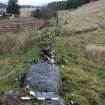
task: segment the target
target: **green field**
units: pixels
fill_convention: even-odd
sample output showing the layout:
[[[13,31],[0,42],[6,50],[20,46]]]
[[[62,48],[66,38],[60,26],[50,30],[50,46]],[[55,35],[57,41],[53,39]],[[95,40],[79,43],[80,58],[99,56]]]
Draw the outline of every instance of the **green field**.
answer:
[[[104,54],[100,54],[100,57],[94,57],[94,55],[91,55],[87,54],[85,49],[88,44],[90,44],[94,43],[98,46],[104,46],[105,40],[104,42],[105,39],[103,38],[105,33],[103,30],[99,30],[97,31],[79,35],[65,36],[65,37],[60,35],[57,37],[56,38],[56,48],[57,60],[60,60],[63,56],[67,63],[63,67],[62,64],[57,65],[60,67],[62,78],[62,87],[60,91],[61,96],[63,96],[66,101],[73,100],[74,100],[81,103],[81,105],[104,105],[105,103],[103,93],[104,95],[105,89],[105,58]],[[6,53],[0,54],[0,90],[7,90],[15,88],[16,88],[20,85],[15,81],[15,79],[17,75],[22,73],[29,68],[35,58],[37,58],[38,50],[38,44],[36,40],[34,40],[33,43],[30,43],[30,47],[27,47],[27,49],[19,54],[13,53],[15,54],[10,53]]]
[[[95,43],[98,46],[104,46],[104,40],[103,42],[101,41],[103,38],[104,32],[103,34],[100,32],[96,32],[86,33],[86,36],[82,35],[73,36],[67,37],[59,37],[57,43],[57,58],[58,56],[59,60],[62,55],[65,59],[65,60],[69,62],[68,64],[63,67],[60,65],[62,76],[63,85],[62,83],[61,95],[68,101],[69,100],[76,100],[76,101],[81,103],[81,105],[103,105],[105,104],[104,97],[100,96],[105,92],[105,64],[104,66],[105,58],[105,53],[103,54],[98,54],[101,55],[97,57],[97,56],[89,54],[86,52],[85,47],[89,44]]]

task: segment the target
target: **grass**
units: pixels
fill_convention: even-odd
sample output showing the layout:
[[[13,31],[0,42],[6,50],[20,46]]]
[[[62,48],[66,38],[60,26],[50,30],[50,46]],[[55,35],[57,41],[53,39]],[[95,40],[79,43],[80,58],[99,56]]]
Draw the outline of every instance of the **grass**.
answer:
[[[15,83],[16,82],[15,80],[17,75],[24,72],[34,59],[35,57],[35,53],[34,49],[30,49],[32,50],[30,51],[23,55],[24,54],[20,55],[13,55],[9,56],[11,55],[5,56],[6,55],[2,56],[1,55],[0,64],[0,76],[1,74],[0,79],[1,82],[0,83],[0,89],[4,90],[7,89],[13,88],[17,86]]]
[[[86,35],[75,36],[65,37],[58,37],[56,42],[57,56],[59,60],[62,56],[63,56],[69,63],[63,67],[62,65],[59,65],[61,69],[62,77],[63,84],[60,92],[61,94],[68,103],[69,100],[73,100],[78,102],[82,105],[104,105],[105,103],[104,98],[101,97],[101,94],[105,93],[105,67],[104,63],[105,61],[104,57],[100,55],[100,58],[95,57],[94,59],[89,55],[87,54],[85,49],[88,44],[90,44],[94,43],[97,45],[104,46],[104,44],[103,44],[105,39],[103,39],[104,32],[101,29],[100,31],[87,33]],[[101,42],[98,41],[101,40]]]
[[[0,46],[0,90],[8,90],[19,87],[18,81],[17,83],[15,80],[18,74],[23,74],[26,70],[27,72],[27,70],[33,62],[38,56],[38,52],[39,38],[41,34],[42,36],[44,31],[45,35],[47,33],[43,30],[41,33],[40,31],[38,32],[34,31],[30,32],[25,31],[27,32],[16,33],[12,34],[14,33],[8,33],[4,36],[2,35],[0,36],[2,40],[0,40],[1,44],[5,46],[3,47],[4,46]]]
[[[65,60],[69,63],[63,66],[59,64],[60,70],[61,70],[62,80],[62,87],[60,91],[61,96],[64,97],[65,101],[68,102],[69,100],[73,100],[78,102],[82,105],[104,105],[105,103],[104,98],[100,96],[105,93],[105,64],[104,66],[105,59],[102,57],[93,59],[91,56],[86,53],[86,49],[85,49],[87,45],[95,43],[97,45],[104,46],[104,43],[103,45],[105,39],[103,39],[104,33],[104,31],[103,30],[99,30],[101,31],[90,32],[84,35],[77,35],[79,36],[74,35],[66,37],[62,36],[58,36],[56,39],[56,46],[57,60],[60,60],[63,56]],[[10,52],[2,53],[0,55],[0,90],[7,90],[15,88],[16,88],[20,85],[15,81],[16,76],[23,73],[29,68],[33,61],[38,55],[38,40],[37,42],[35,38],[34,40],[30,41],[29,43],[25,44],[25,50],[23,49],[21,53],[15,53],[17,52],[11,53]]]
[[[100,18],[103,22],[104,16],[105,18],[104,14],[99,14],[98,10],[101,13],[105,12],[104,11],[100,9],[102,5],[102,1],[100,1],[93,4],[89,4],[71,12],[67,10],[68,11],[60,11],[59,14],[59,25],[61,29],[60,28],[62,34],[61,37],[58,37],[56,42],[57,56],[58,61],[63,56],[64,59],[69,62],[68,64],[63,66],[59,65],[61,70],[62,78],[62,87],[60,91],[61,96],[63,96],[67,103],[69,100],[73,100],[78,102],[82,105],[105,105],[105,99],[104,95],[105,91],[105,58],[104,54],[105,40],[105,31],[97,24],[96,23],[102,24],[100,20]],[[91,29],[95,27],[99,28],[95,31],[88,31],[86,30]],[[84,33],[74,34],[79,31]],[[103,19],[101,19],[100,15],[102,15]],[[89,50],[86,50],[88,46]],[[91,46],[95,46],[94,48]],[[96,7],[99,6],[99,8]],[[86,31],[88,32],[83,32]]]
[[[89,29],[97,28],[101,27],[99,28],[104,28],[105,24],[105,10],[104,12],[105,7],[103,5],[105,2],[104,0],[100,0],[93,3],[90,3],[80,7],[81,8],[76,9],[72,11],[69,10],[59,11],[59,22],[60,20],[59,24],[61,25],[62,29],[62,30],[70,32],[81,31]]]
[[[66,15],[63,15],[66,13],[60,14],[64,16],[62,17],[61,15],[61,22],[60,26],[62,33],[64,30],[64,35],[60,34],[57,38],[56,36],[56,45],[55,43],[56,51],[56,56],[58,61],[63,57],[67,62],[68,63],[64,65],[60,64],[58,65],[60,69],[62,78],[62,86],[60,91],[60,95],[64,98],[67,103],[71,100],[77,101],[78,102],[82,105],[105,105],[105,57],[101,52],[99,57],[91,54],[91,50],[89,55],[87,52],[86,47],[89,45],[101,46],[103,49],[105,45],[105,31],[101,29],[96,30],[98,31],[84,33],[80,34],[74,34],[66,36],[65,33],[68,32],[80,30],[88,28],[91,26],[93,27],[95,25],[87,24],[85,27],[85,21],[83,21],[87,16],[86,23],[89,21],[88,18],[87,13],[82,20],[82,15],[81,15],[75,11],[81,18],[79,19],[78,16],[73,15],[74,16],[69,17],[69,13],[68,10]],[[25,32],[14,34],[8,33],[6,36],[0,35],[0,86],[0,90],[7,90],[16,88],[20,85],[15,81],[16,76],[19,74],[23,73],[29,68],[33,61],[38,55],[38,41],[36,41],[37,35],[41,34],[39,35],[47,34],[47,30],[37,33],[39,32]],[[97,49],[98,51],[93,51],[96,53],[100,52],[99,51],[101,49]],[[90,18],[94,15],[90,14]],[[72,23],[76,20],[77,19],[76,23]],[[79,21],[81,24],[77,23]],[[82,7],[83,9],[86,7]],[[71,18],[74,17],[75,16],[75,18]],[[1,45],[2,42],[2,47]]]
[[[34,41],[38,36],[38,32],[36,32],[36,30],[27,31],[27,30],[22,32],[16,33],[11,32],[5,33],[1,33],[0,36],[0,53],[19,53],[24,50],[28,48],[26,46],[30,45],[28,44]]]
[[[35,33],[35,32],[29,34],[29,31],[28,33],[24,32],[22,33],[18,33],[12,34],[14,33],[8,33],[4,36],[2,35],[0,35],[1,40],[0,41],[1,42],[0,49],[0,90],[5,90],[14,89],[12,88],[18,87],[19,84],[15,81],[16,78],[18,74],[21,74],[25,72],[29,66],[34,60],[37,56],[38,52],[38,46],[36,38],[38,36]],[[32,37],[30,38],[30,34],[32,34]],[[31,39],[29,41],[28,37],[29,38]]]
[[[60,91],[61,96],[64,97],[65,101],[68,102],[69,100],[73,100],[78,102],[82,105],[103,105],[105,104],[104,97],[100,97],[105,93],[105,70],[104,72],[105,64],[104,66],[105,59],[100,57],[100,59],[98,58],[93,59],[87,54],[85,49],[88,44],[90,44],[94,43],[97,45],[105,46],[103,45],[104,41],[103,37],[104,31],[100,30],[101,31],[91,32],[84,35],[77,35],[79,36],[74,35],[67,37],[62,36],[58,36],[56,39],[56,46],[57,60],[60,60],[62,57],[62,55],[67,62],[69,63],[63,66],[59,64],[60,70],[61,70],[62,80],[62,87]],[[25,45],[26,49],[25,47],[26,50],[23,49],[21,53],[9,53],[11,52],[1,53],[0,56],[0,90],[7,90],[15,88],[16,88],[20,85],[15,81],[16,76],[23,73],[29,68],[33,61],[38,55],[38,41],[34,40]],[[102,38],[102,42],[101,40]]]

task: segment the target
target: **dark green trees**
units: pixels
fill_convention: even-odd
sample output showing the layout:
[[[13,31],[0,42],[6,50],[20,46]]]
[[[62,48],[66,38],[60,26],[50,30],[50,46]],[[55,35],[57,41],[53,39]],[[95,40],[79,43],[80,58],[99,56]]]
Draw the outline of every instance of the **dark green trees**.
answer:
[[[76,8],[80,6],[93,1],[98,1],[96,0],[67,0],[67,9],[74,8]]]
[[[56,9],[61,10],[70,9],[74,9],[80,6],[88,3],[94,1],[98,1],[96,0],[69,0],[65,1],[61,1],[49,3],[48,5],[51,7],[52,5],[56,7]]]
[[[15,0],[9,0],[7,9],[7,13],[11,15],[15,15],[16,16],[20,14],[20,8],[18,4],[16,3],[19,1]]]
[[[68,0],[67,2],[67,6],[68,10],[70,8],[76,8],[86,3],[88,3],[89,0]]]
[[[65,10],[67,5],[67,1],[59,1],[55,2],[52,2],[48,4],[48,7],[58,10]]]
[[[32,11],[31,16],[37,18],[41,18],[41,16],[40,9],[38,7],[36,10]]]

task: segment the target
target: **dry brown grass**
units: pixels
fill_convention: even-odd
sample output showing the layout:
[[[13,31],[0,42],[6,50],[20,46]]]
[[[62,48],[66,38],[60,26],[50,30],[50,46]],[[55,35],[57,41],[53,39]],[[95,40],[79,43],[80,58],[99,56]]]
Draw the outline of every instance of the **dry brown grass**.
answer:
[[[101,58],[105,56],[105,47],[103,46],[91,45],[87,45],[86,48],[86,52],[89,57],[96,58]]]
[[[44,22],[45,21],[37,19],[31,18],[19,18],[15,19],[10,19],[0,20],[0,53],[3,52],[1,53],[9,52],[13,53],[18,52],[16,53],[23,51],[25,47],[26,48],[27,47],[27,43],[31,43],[34,39],[35,40],[38,34],[38,32],[39,28],[43,26]],[[12,25],[17,26],[18,24],[18,28],[16,27],[17,28],[15,31],[15,28],[11,26],[14,26]],[[29,44],[28,45],[29,47]]]
[[[21,52],[21,50],[23,50],[26,46],[27,43],[32,41],[33,40],[37,37],[37,33],[35,31],[29,32],[31,31],[23,31],[25,32],[15,33],[10,32],[3,34],[1,34],[0,37],[0,52],[4,53],[5,52],[12,52],[10,53],[18,52],[16,53]]]
[[[31,12],[37,8],[23,8],[21,9],[20,10],[20,16],[23,17],[30,17],[31,16]]]
[[[89,29],[98,28],[104,28],[105,26],[105,7],[104,3],[105,5],[105,0],[98,0],[100,1],[93,2],[78,8],[78,9],[72,11],[68,10],[64,11],[60,11],[59,14],[60,24],[63,30],[71,32],[71,31],[75,32],[76,31],[81,31]],[[63,27],[62,25],[63,23]]]
[[[26,17],[26,18],[8,19],[2,20],[0,22],[0,52],[4,53],[5,52],[13,52],[11,53],[17,52],[17,53],[23,50],[24,50],[25,47],[26,49],[27,43],[31,43],[36,39],[36,38],[39,34],[40,31],[41,33],[41,29],[49,27],[51,22],[50,21],[46,23],[45,21],[38,19],[30,18]],[[18,27],[15,31],[14,27],[12,27],[13,25],[17,26],[18,24]],[[29,47],[30,44],[28,44]],[[52,27],[52,24],[51,25]]]

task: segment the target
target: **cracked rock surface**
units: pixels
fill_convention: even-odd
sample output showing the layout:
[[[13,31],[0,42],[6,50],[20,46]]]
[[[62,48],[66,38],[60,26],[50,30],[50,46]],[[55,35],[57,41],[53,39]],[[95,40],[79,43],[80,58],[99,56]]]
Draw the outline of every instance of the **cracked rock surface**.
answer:
[[[52,65],[45,62],[42,63],[42,62],[35,64],[31,66],[29,70],[26,74],[26,78],[25,82],[26,86],[30,86],[28,87],[34,91],[39,92],[52,92],[57,93],[60,87],[61,82],[59,70],[57,66],[56,65]]]

